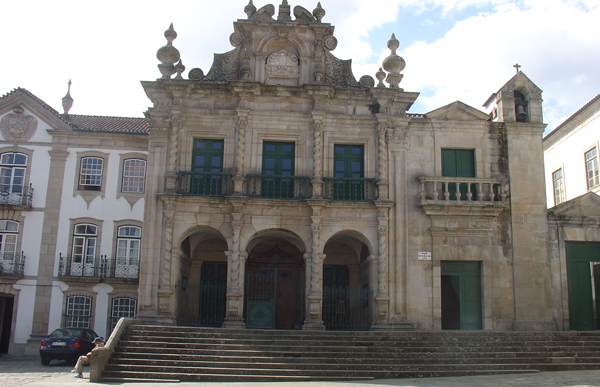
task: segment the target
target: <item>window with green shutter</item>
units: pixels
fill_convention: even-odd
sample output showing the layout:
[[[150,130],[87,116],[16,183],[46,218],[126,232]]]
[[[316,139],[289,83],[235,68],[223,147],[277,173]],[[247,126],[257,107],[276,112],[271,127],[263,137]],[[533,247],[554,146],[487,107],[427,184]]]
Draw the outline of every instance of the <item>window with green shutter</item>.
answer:
[[[333,186],[333,200],[359,201],[364,199],[364,182],[360,179],[364,177],[364,145],[340,145],[336,144],[334,147],[334,177],[339,178],[346,178],[343,180],[335,180]]]
[[[471,149],[442,149],[442,177],[476,177],[475,166],[475,151]],[[469,189],[468,184],[462,182],[459,187],[460,194],[460,200],[467,200],[467,193]],[[456,183],[451,183],[447,186],[450,193],[450,200],[456,200]],[[476,192],[473,184],[470,191],[474,196]]]
[[[272,177],[263,177],[261,183],[261,196],[271,198],[290,199],[294,197],[294,179],[284,177],[287,176],[294,176],[295,144],[286,142],[263,142],[262,175],[274,176]]]
[[[191,189],[191,193],[199,195],[221,195],[223,184],[223,176],[221,173],[223,170],[223,154],[224,140],[218,140],[196,139],[194,142],[194,146],[192,154],[192,172],[201,172],[192,176]]]

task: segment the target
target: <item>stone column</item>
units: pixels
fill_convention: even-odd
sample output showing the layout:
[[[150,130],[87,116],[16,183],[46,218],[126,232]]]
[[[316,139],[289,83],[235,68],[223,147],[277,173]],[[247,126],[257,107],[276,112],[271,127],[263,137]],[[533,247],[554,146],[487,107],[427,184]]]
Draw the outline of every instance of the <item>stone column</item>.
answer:
[[[379,194],[378,198],[381,200],[387,200],[389,196],[389,182],[387,177],[388,175],[388,162],[386,140],[386,135],[387,127],[384,123],[377,126],[378,136],[378,178],[377,185],[379,190]]]
[[[378,244],[377,267],[377,295],[375,299],[377,306],[376,318],[372,326],[372,330],[383,330],[392,329],[389,320],[389,312],[390,298],[388,288],[388,274],[389,268],[387,242],[389,222],[388,213],[392,203],[376,203],[379,208],[378,227]]]
[[[313,136],[314,134],[313,143],[313,177],[311,181],[312,187],[312,199],[319,199],[323,197],[323,187],[324,183],[322,178],[323,176],[323,121],[325,117],[325,113],[320,111],[312,111],[313,123]]]
[[[244,171],[245,148],[246,136],[246,132],[250,115],[249,117],[250,110],[246,108],[236,108],[237,122],[237,144],[235,156],[235,174],[232,180],[234,186],[233,190],[234,195],[243,195],[243,183],[245,182]],[[242,103],[242,106],[248,105],[246,100],[246,104]],[[245,99],[241,100],[245,102]]]
[[[57,144],[53,144],[53,149],[49,151],[50,159],[50,168],[43,223],[43,229],[36,287],[31,334],[27,342],[24,354],[28,356],[39,356],[39,341],[48,335],[48,327],[54,269],[57,254],[56,249],[61,198],[63,190],[65,164],[69,152],[63,149],[56,149]]]
[[[174,218],[175,213],[174,208],[174,204],[171,200],[166,199],[164,204],[163,215],[163,229],[164,231],[162,247],[162,258],[160,262],[160,270],[158,294],[158,301],[159,312],[163,317],[174,319],[175,317],[174,313],[175,295],[171,279],[173,255],[173,233],[175,221]]]
[[[243,276],[247,255],[241,253],[240,244],[240,237],[243,220],[242,206],[238,203],[235,203],[233,208],[231,225],[232,229],[232,247],[228,254],[228,275],[227,306],[226,317],[223,324],[223,328],[244,329],[243,312],[242,306],[243,302]]]
[[[310,257],[310,286],[307,298],[308,304],[308,316],[303,325],[303,330],[325,330],[322,318],[322,266],[325,255],[319,253],[321,250],[320,243],[321,222],[322,218],[320,212],[321,207],[325,203],[315,204],[311,204],[313,211],[311,218],[311,229],[312,237]]]
[[[177,191],[178,151],[179,133],[183,126],[184,120],[176,116],[174,116],[171,121],[168,149],[169,155],[167,172],[165,175],[165,184],[166,192],[173,193]]]

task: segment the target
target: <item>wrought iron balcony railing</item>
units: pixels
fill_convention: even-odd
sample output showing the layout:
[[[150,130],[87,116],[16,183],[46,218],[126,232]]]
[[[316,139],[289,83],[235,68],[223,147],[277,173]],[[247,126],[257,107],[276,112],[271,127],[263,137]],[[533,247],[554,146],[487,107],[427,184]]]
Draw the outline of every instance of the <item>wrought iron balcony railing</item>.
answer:
[[[331,177],[324,177],[325,186],[324,193],[324,198],[334,201],[367,202],[374,201],[376,198],[375,185],[375,179],[369,178],[353,178]]]
[[[59,254],[59,262],[58,277],[85,277],[108,278],[138,279],[139,273],[139,261],[135,262],[123,262],[121,259],[109,258],[105,255],[101,255],[99,258],[93,257],[69,257]]]
[[[0,261],[0,276],[5,275],[23,275],[25,259],[23,252],[19,253],[4,253],[0,255],[2,259]]]
[[[247,196],[257,198],[301,200],[309,198],[309,177],[305,176],[275,175],[255,174],[247,174],[246,191]]]
[[[3,205],[24,206],[28,207],[32,207],[32,199],[34,190],[30,183],[29,187],[22,187],[22,192],[14,192],[14,187],[0,186],[0,204]]]
[[[230,190],[231,174],[223,172],[212,172],[208,173],[183,171],[179,173],[179,188],[178,193],[183,195],[196,196],[225,196],[229,195]]]
[[[419,178],[420,186],[420,204],[451,204],[466,205],[503,203],[508,196],[505,180],[501,179],[470,178],[464,177],[459,178],[451,177],[426,177],[424,176]]]

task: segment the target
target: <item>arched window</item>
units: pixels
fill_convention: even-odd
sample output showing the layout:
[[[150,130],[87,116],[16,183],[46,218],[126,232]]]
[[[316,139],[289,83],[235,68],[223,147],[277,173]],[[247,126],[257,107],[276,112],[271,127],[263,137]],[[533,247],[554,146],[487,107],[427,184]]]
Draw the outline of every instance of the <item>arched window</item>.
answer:
[[[27,163],[27,155],[22,153],[8,152],[2,154],[0,158],[0,191],[7,193],[22,193],[25,179]]]
[[[144,193],[145,181],[146,161],[141,159],[127,159],[123,161],[122,186],[121,191],[125,193]]]
[[[67,297],[65,312],[65,327],[70,328],[90,328],[92,304],[92,298],[84,295],[72,295]]]

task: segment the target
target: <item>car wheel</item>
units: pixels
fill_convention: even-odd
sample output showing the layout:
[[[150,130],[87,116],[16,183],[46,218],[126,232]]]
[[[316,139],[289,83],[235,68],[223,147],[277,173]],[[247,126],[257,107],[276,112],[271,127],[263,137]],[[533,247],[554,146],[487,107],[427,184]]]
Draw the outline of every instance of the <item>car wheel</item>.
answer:
[[[43,358],[41,358],[41,364],[45,366],[46,366],[50,365],[51,359]]]

